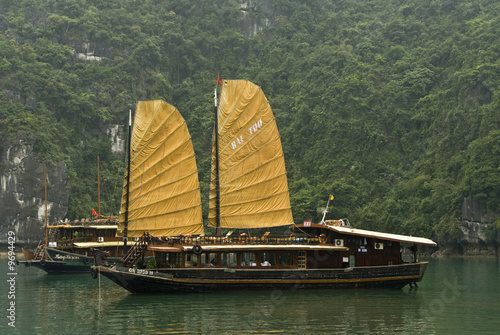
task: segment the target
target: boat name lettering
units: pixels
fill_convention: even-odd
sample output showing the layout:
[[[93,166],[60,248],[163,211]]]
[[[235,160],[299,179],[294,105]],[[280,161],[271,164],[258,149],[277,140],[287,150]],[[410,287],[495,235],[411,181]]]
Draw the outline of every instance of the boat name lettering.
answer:
[[[232,149],[234,150],[237,146],[242,144],[243,142],[243,135],[241,135],[235,139],[237,140],[232,142],[231,143]]]
[[[262,119],[259,119],[255,124],[248,129],[249,130],[249,134],[251,135],[261,128],[263,124]]]
[[[141,269],[137,269],[129,268],[128,272],[135,273],[143,275],[153,275],[153,271],[145,270]]]
[[[54,256],[55,259],[60,260],[79,260],[80,258],[81,257],[77,257],[68,255],[62,255],[58,254]]]
[[[260,119],[249,128],[248,129],[249,135],[253,135],[254,134],[261,128],[263,124],[262,119]],[[231,142],[231,146],[233,150],[235,149],[244,142],[243,135],[240,135],[235,138],[237,139]]]

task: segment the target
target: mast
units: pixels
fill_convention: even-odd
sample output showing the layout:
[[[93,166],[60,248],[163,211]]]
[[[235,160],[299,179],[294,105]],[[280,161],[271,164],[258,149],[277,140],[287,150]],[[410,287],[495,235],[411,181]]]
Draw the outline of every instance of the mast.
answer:
[[[217,85],[214,92],[214,110],[215,116],[214,133],[215,139],[214,137],[215,145],[215,167],[216,201],[216,236],[221,236],[220,219],[220,190],[219,167],[219,151],[218,128],[218,114],[217,91]],[[218,84],[220,83],[220,77],[219,75]]]
[[[98,193],[98,211],[99,217],[101,216],[100,199],[100,168],[99,156],[97,156],[97,169]]]
[[[48,216],[47,197],[47,191],[46,172],[46,166],[44,163],[44,179],[45,197],[45,246],[48,247]]]
[[[129,117],[128,140],[128,153],[127,172],[127,176],[126,199],[125,217],[124,228],[123,242],[124,241],[123,255],[126,255],[127,251],[128,228],[129,201],[130,180],[131,166],[130,168],[131,162],[131,139],[132,117],[131,108],[129,111]]]

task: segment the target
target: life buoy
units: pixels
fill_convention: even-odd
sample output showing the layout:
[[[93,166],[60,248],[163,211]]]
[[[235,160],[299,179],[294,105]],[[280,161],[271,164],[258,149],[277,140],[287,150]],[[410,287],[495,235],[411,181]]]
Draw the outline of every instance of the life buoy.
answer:
[[[242,233],[241,235],[240,233],[239,241],[244,244],[248,241],[248,235],[246,233]]]
[[[190,244],[188,243],[192,243],[192,238],[191,234],[188,234],[184,235],[184,242]]]
[[[40,259],[40,265],[43,266],[47,263],[46,262],[43,258],[41,261]]]
[[[203,250],[201,246],[197,244],[192,247],[192,252],[197,255],[198,255],[202,254]]]
[[[84,259],[83,257],[83,262],[84,264],[88,264],[89,260],[89,259],[85,257]]]
[[[91,269],[91,275],[93,279],[96,279],[98,275],[97,271],[93,266]]]
[[[321,244],[325,244],[327,240],[327,238],[325,234],[321,234],[320,236],[319,234],[319,241]]]

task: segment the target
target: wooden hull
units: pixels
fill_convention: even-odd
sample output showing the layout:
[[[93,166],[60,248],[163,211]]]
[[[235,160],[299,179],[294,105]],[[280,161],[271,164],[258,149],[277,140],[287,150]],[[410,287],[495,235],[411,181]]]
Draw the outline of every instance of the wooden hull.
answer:
[[[397,265],[366,267],[359,267],[340,269],[237,269],[227,268],[179,269],[141,270],[120,267],[116,268],[96,267],[92,270],[94,274],[100,273],[132,293],[162,293],[185,292],[208,292],[238,290],[262,290],[333,289],[368,288],[401,288],[406,285],[421,281],[428,263],[424,262]]]
[[[26,265],[26,267],[33,266],[42,270],[50,274],[66,274],[89,273],[91,266],[94,266],[94,258],[91,256],[87,256],[79,254],[67,252],[50,248],[46,248],[46,251],[50,259],[46,260],[33,260],[32,257],[28,258],[30,254],[34,254],[26,250],[25,253],[26,261],[21,261],[18,263]],[[108,260],[111,264],[116,263],[121,259],[119,258],[109,258]]]

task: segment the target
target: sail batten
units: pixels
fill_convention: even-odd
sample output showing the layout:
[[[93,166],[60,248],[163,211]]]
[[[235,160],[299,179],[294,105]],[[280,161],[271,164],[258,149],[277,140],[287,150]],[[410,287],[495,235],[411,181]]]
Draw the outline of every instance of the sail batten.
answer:
[[[281,142],[274,115],[264,94],[258,86],[248,81],[240,80],[225,80],[222,87],[218,116],[218,139],[219,145],[220,215],[220,226],[228,228],[254,228],[278,226],[293,224],[293,219],[290,207],[287,178]],[[217,190],[215,180],[216,175],[215,154],[212,155],[212,175],[211,190],[209,200],[209,225],[216,226],[216,212]]]
[[[141,142],[151,141],[154,137],[162,136],[163,134],[157,130],[167,124],[168,124],[169,120],[174,117],[174,114],[172,113],[162,120],[162,123],[156,126],[157,129],[150,129],[153,127],[153,123],[149,123],[147,129],[146,128],[142,134],[142,137],[138,139],[134,142],[136,145]],[[141,151],[137,151],[135,156],[133,159],[140,157],[141,152],[147,148],[143,145]],[[170,132],[169,137],[176,130],[181,128],[182,124],[183,123],[178,123],[174,131]],[[151,117],[155,118],[158,117],[158,113],[156,113]],[[148,133],[150,137],[150,139],[149,140],[146,136]],[[131,148],[135,149],[133,144]]]
[[[280,178],[286,178],[286,173],[282,173],[271,179],[262,180],[245,186],[238,185],[238,187],[234,187],[226,186],[225,190],[227,195],[229,196],[233,193],[243,192],[247,192],[251,190],[251,188],[255,188],[266,187],[266,183],[273,182]],[[288,188],[287,191],[288,193]]]
[[[141,210],[150,206],[157,206],[162,203],[166,201],[164,200],[158,200],[156,201],[152,200],[154,201],[149,201],[147,205],[139,206],[141,205],[135,206],[135,207],[133,211],[130,211],[130,213],[134,213],[134,211],[137,211]],[[193,190],[189,190],[187,191],[168,198],[170,200],[180,199],[181,197],[194,192],[195,192],[199,191],[195,189]],[[177,211],[181,211],[189,208],[191,207],[187,207],[186,208],[185,203],[180,210]],[[130,203],[134,204],[134,201]],[[173,212],[172,210],[168,212]]]
[[[150,152],[145,154],[145,148],[141,149],[141,152],[137,153],[131,162],[132,166],[134,166],[136,170],[142,172],[134,175],[134,178],[139,178],[143,174],[148,172],[148,169],[152,168],[166,160],[171,159],[172,155],[176,152],[180,150],[188,149],[189,151],[189,146],[192,146],[190,137],[186,137],[185,131],[186,132],[188,127],[184,127],[187,129],[182,129],[178,127],[179,128],[174,129],[173,133],[179,129],[183,130],[185,132],[176,135],[184,140],[180,141],[176,140],[173,136],[169,136],[160,140],[163,142],[167,142],[172,143],[172,147],[169,150],[167,155],[165,155],[165,152],[161,152],[161,146],[158,145],[154,150],[151,150],[151,146],[149,146]],[[171,168],[173,167],[170,163],[166,167]],[[189,159],[192,157],[185,157],[182,159]],[[174,144],[177,147],[173,147]]]
[[[137,153],[137,154],[134,158],[131,163],[136,166],[137,169],[145,164],[146,164],[151,167],[152,157],[155,158],[154,155],[162,155],[159,151],[161,147],[158,146],[156,149],[149,154],[145,154],[144,157],[141,157],[142,153]],[[189,146],[192,139],[188,138],[184,138],[186,139],[182,142],[176,143],[177,147],[176,148],[172,148],[171,147],[170,152],[174,152],[180,150],[185,146]],[[157,162],[160,160],[166,159],[167,157],[162,156],[158,158]],[[173,136],[168,136],[170,137],[165,138],[165,141],[169,141],[172,137]],[[174,130],[175,131],[182,128],[179,127]],[[146,149],[142,149],[142,151],[144,150]],[[181,136],[183,135],[182,133]],[[141,159],[143,160],[138,160]]]
[[[188,158],[180,161],[164,169],[163,172],[168,172],[172,170],[173,169],[180,169],[187,165],[193,164],[192,160],[194,160],[194,158]],[[155,176],[151,176],[146,180],[142,179],[142,180],[139,178],[142,176],[138,176],[132,179],[131,178],[131,183],[137,180],[140,180],[142,181],[141,185],[143,188],[150,183],[155,183],[156,181],[154,177]],[[177,180],[171,181],[170,180],[168,184],[162,184],[158,186],[157,184],[157,187],[166,186],[174,183],[179,182],[183,179],[196,174],[197,176],[197,172],[191,172],[190,175],[186,175],[181,178]],[[136,189],[131,189],[131,193],[132,192]]]
[[[198,176],[195,157],[190,135],[184,120],[176,108],[162,101],[144,101],[137,104],[131,140],[130,167],[130,173],[129,184],[125,181],[119,224],[117,235],[123,237],[126,217],[128,217],[127,232],[128,237],[140,236],[145,233],[149,233],[155,236],[172,236],[182,234],[203,234],[203,224],[201,212],[201,200]],[[128,189],[128,214],[125,216],[127,194]]]
[[[232,203],[226,203],[221,205],[221,209],[224,208],[228,208],[236,206],[242,207],[249,206],[254,206],[260,202],[264,204],[268,203],[273,199],[283,199],[280,201],[286,201],[286,197],[288,196],[288,190],[286,190],[278,193],[274,195],[264,198],[262,198],[257,201],[253,199],[249,200],[243,200]]]

